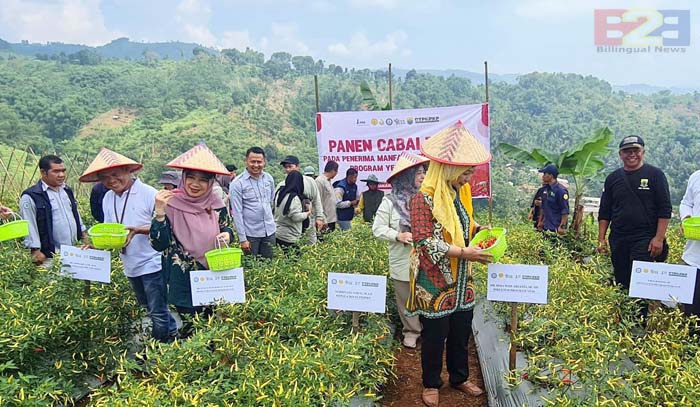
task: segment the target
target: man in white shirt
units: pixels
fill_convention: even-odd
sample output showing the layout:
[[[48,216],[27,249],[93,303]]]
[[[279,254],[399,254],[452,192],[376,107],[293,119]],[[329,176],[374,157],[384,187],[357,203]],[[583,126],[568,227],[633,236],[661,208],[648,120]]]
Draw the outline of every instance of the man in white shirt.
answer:
[[[153,249],[148,237],[157,191],[152,187],[141,182],[138,178],[134,178],[133,173],[141,169],[142,165],[113,151],[103,148],[85,172],[80,178],[81,182],[101,182],[109,189],[102,200],[105,223],[119,223],[124,225],[130,230],[125,247],[121,251],[120,255],[124,268],[124,272],[130,283],[140,305],[146,308],[152,321],[152,337],[162,343],[171,342],[177,331],[177,326],[167,307],[167,285],[162,269],[161,254]]]
[[[64,163],[57,155],[48,155],[41,158],[38,164],[42,178],[33,186],[23,191],[20,200],[20,215],[29,223],[29,235],[25,240],[25,246],[30,250],[33,262],[38,265],[51,266],[54,253],[58,251],[61,245],[74,245],[77,241],[82,240],[85,229],[79,214],[75,197],[71,189],[65,184],[66,176],[66,169]]]
[[[696,171],[689,178],[686,191],[679,206],[681,220],[690,217],[700,217],[700,171]],[[700,240],[694,240],[688,239],[682,256],[683,262],[696,268],[700,268]],[[692,304],[684,304],[684,311],[686,315],[693,315],[700,316],[700,276],[696,276],[695,292]]]

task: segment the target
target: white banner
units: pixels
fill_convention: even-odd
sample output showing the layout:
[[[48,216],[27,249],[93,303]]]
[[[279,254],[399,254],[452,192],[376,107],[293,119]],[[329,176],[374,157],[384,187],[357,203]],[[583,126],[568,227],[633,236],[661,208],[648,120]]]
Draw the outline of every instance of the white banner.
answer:
[[[359,274],[333,273],[331,271],[328,275],[327,291],[328,309],[337,310],[381,313],[385,313],[386,301],[386,277],[382,276]]]
[[[92,249],[83,249],[73,246],[61,245],[60,249],[61,259],[61,274],[76,279],[110,283],[111,265],[111,255],[109,251]]]
[[[494,301],[524,303],[547,304],[548,298],[548,266],[536,265],[494,264],[488,264],[488,283],[487,300]]]
[[[380,111],[325,112],[317,113],[316,124],[320,172],[324,169],[326,163],[331,160],[338,162],[339,166],[338,175],[335,180],[339,180],[345,177],[346,170],[352,167],[358,170],[358,180],[364,179],[374,173],[382,182],[388,178],[399,155],[404,151],[420,154],[420,143],[443,129],[461,121],[464,126],[490,151],[490,136],[488,122],[488,104],[476,104],[459,106],[434,108]],[[473,197],[488,197],[490,193],[489,164],[478,166],[472,178],[471,184]],[[358,193],[366,189],[365,183],[358,182]],[[380,188],[389,189],[389,184],[380,184]]]
[[[213,304],[222,301],[226,303],[241,303],[245,302],[245,289],[243,268],[238,267],[234,269],[219,271],[199,270],[190,272],[190,277],[192,304],[196,306]]]
[[[635,261],[633,262],[629,294],[630,297],[692,304],[693,300],[697,268],[692,266],[667,264],[665,263]]]

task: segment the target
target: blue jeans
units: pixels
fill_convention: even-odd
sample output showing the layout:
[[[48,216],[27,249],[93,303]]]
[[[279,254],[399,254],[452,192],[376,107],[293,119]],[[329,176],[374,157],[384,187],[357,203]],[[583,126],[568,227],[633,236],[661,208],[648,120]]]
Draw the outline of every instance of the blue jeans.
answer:
[[[338,220],[336,224],[340,227],[341,231],[346,231],[351,229],[352,227],[352,221],[344,221]]]
[[[167,288],[162,270],[137,277],[129,277],[130,284],[140,305],[146,308],[152,321],[152,337],[160,342],[169,342],[171,339],[171,334],[177,333],[177,327],[176,322],[169,311],[167,303]]]

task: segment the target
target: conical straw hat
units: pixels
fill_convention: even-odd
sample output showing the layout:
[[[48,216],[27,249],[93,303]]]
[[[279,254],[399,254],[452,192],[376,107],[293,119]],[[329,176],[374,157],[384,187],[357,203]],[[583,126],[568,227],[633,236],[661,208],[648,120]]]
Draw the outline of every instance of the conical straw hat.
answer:
[[[432,160],[445,164],[460,166],[475,166],[487,163],[491,160],[491,154],[464,126],[462,122],[458,121],[457,123],[440,131],[421,144],[421,151],[424,155]]]
[[[171,161],[165,167],[187,170],[192,170],[201,171],[223,175],[229,175],[230,173],[223,164],[209,148],[205,143],[200,143]]]
[[[385,182],[390,183],[391,179],[395,176],[410,168],[423,164],[429,161],[429,159],[425,157],[408,152],[403,152],[399,157],[396,163],[393,168],[392,172]]]
[[[95,158],[84,172],[79,178],[79,182],[95,182],[99,181],[97,173],[104,170],[120,167],[128,167],[130,172],[134,172],[140,170],[143,166],[137,162],[120,154],[103,147],[99,152]]]

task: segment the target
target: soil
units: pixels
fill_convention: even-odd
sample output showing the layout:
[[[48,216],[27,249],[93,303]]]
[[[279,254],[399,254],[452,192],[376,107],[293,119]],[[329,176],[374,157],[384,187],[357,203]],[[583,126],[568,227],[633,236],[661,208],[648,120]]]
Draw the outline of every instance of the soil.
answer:
[[[409,349],[402,347],[394,354],[397,360],[395,369],[397,378],[389,382],[384,392],[384,397],[381,403],[382,407],[425,407],[420,397],[423,389],[421,378],[420,349],[420,343],[417,349]],[[445,384],[440,390],[440,407],[462,406],[479,407],[488,407],[488,398],[486,392],[478,397],[471,397],[450,387],[444,361],[442,377]],[[470,377],[480,388],[485,389],[475,345],[472,337],[469,344],[469,367]]]

